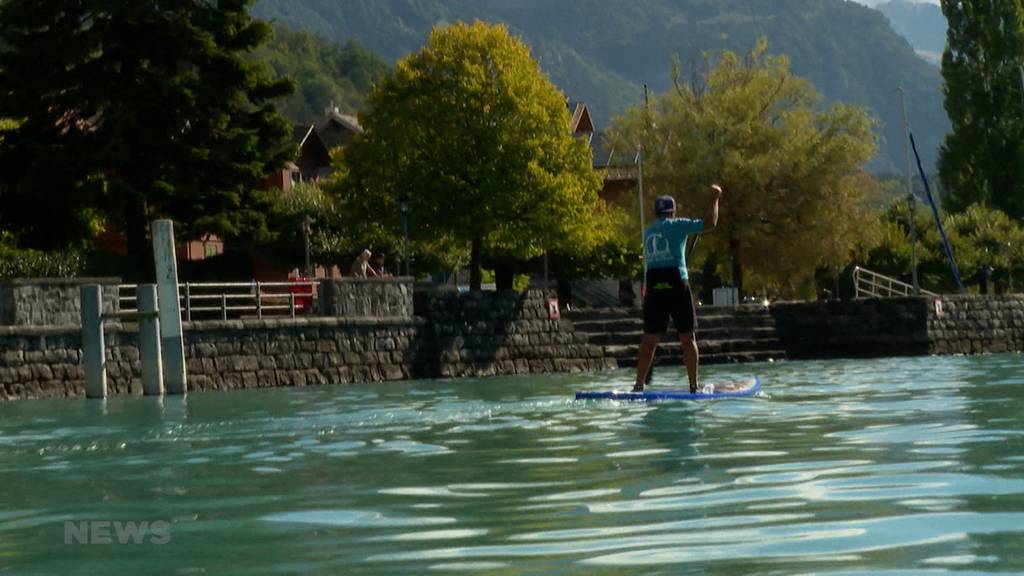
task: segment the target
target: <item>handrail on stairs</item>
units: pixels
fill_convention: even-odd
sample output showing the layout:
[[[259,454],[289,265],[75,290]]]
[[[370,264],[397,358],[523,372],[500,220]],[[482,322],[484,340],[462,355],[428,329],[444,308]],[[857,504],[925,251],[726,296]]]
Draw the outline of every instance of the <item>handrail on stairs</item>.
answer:
[[[858,266],[854,268],[853,275],[856,298],[888,298],[915,295],[913,286],[899,280]],[[919,295],[938,296],[938,294],[922,289],[918,289]]]

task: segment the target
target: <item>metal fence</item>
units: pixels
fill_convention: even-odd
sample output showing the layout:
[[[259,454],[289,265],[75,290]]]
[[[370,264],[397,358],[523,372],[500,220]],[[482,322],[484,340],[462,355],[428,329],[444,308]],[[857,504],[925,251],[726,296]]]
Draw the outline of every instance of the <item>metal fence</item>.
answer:
[[[908,296],[915,295],[913,286],[899,280],[859,267],[855,267],[853,275],[856,297],[868,297],[879,298]],[[919,295],[938,296],[934,293],[926,290],[918,289]]]
[[[234,283],[184,283],[179,286],[179,297],[183,321],[219,319],[223,320],[243,318],[290,317],[312,314],[317,308],[317,283],[309,281],[295,282],[253,282]],[[137,310],[136,285],[118,285],[118,291],[120,311],[129,312]]]

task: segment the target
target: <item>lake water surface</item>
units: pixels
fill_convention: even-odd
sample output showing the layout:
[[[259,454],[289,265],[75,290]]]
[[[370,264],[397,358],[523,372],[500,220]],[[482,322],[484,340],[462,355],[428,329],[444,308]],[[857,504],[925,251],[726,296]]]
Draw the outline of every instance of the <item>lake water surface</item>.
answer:
[[[117,398],[106,401],[32,401],[0,405],[0,574],[497,574],[973,574],[1024,573],[1024,355],[801,362],[706,368],[707,381],[759,373],[764,387],[759,398],[702,403],[634,404],[571,399],[575,390],[630,386],[631,373],[441,381],[194,394],[184,398]],[[682,369],[658,368],[654,387],[680,386]]]

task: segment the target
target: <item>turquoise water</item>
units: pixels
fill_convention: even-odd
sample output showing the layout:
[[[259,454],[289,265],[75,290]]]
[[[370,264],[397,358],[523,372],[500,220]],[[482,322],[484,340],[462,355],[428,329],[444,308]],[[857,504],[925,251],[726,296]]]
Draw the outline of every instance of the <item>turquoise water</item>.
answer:
[[[183,399],[118,398],[107,401],[37,401],[0,405],[0,574],[501,574],[983,574],[1024,572],[1024,355],[972,358],[934,358],[764,364],[705,368],[709,381],[756,373],[764,379],[764,395],[755,399],[704,403],[624,404],[570,400],[576,390],[629,385],[630,373],[408,383],[196,394]],[[106,522],[150,526],[140,540],[119,538]],[[659,369],[654,386],[678,385],[679,369]]]

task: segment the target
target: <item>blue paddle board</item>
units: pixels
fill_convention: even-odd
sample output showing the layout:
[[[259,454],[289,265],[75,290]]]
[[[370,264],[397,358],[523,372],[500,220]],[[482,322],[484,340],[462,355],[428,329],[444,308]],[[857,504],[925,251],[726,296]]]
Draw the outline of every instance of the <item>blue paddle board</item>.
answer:
[[[707,386],[698,393],[690,393],[688,389],[653,389],[649,387],[644,392],[620,391],[581,391],[576,393],[576,400],[588,400],[597,399],[631,401],[695,400],[708,400],[747,397],[754,396],[759,392],[761,383],[759,377],[755,376],[751,378],[733,382],[712,384]]]

